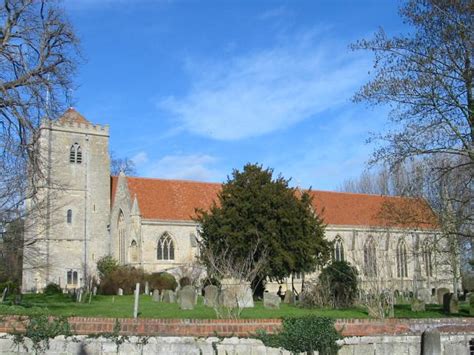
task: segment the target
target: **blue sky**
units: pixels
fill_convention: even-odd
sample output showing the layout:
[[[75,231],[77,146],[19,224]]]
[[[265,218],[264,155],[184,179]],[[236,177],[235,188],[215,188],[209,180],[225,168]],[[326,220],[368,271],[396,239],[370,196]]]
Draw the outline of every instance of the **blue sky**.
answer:
[[[354,53],[347,48],[354,40],[370,37],[381,25],[389,33],[400,33],[405,29],[397,14],[398,3],[394,1],[275,1],[242,1],[78,0],[66,0],[64,6],[80,38],[85,62],[80,66],[77,78],[78,88],[73,93],[76,109],[94,123],[109,124],[111,128],[111,148],[119,156],[132,157],[141,176],[212,181],[223,181],[233,168],[241,168],[246,162],[257,162],[273,168],[300,186],[326,190],[337,189],[343,180],[360,175],[373,148],[365,143],[370,131],[381,132],[387,124],[387,108],[371,108],[351,102],[351,97],[369,78],[372,62],[371,53]]]

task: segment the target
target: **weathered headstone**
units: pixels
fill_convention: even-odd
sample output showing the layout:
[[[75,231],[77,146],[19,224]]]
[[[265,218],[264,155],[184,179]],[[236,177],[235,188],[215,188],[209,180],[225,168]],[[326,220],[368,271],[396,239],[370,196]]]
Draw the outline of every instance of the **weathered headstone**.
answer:
[[[422,300],[418,298],[413,298],[411,302],[411,311],[416,312],[420,312],[425,311],[425,302]]]
[[[417,292],[417,299],[421,300],[422,301],[426,304],[432,303],[431,302],[431,292],[429,289],[425,288],[419,288]]]
[[[253,294],[252,289],[247,285],[240,285],[238,288],[237,301],[239,308],[252,308],[254,307]]]
[[[436,290],[437,297],[438,303],[439,305],[443,305],[444,295],[447,293],[449,293],[449,289],[445,288],[440,288]]]
[[[97,294],[97,286],[94,286],[92,292],[93,296],[96,296]]]
[[[283,302],[287,304],[295,304],[296,302],[296,298],[294,292],[290,290],[287,290],[285,294],[285,296]]]
[[[219,291],[217,286],[213,285],[209,285],[204,288],[204,305],[208,306],[209,307],[215,307],[218,305],[218,301]]]
[[[1,303],[3,303],[5,300],[7,295],[8,289],[6,286],[3,291],[1,299]]]
[[[138,317],[139,298],[140,294],[140,283],[136,283],[136,286],[134,294],[134,308],[133,317],[136,318]]]
[[[123,296],[123,289],[122,288],[118,288],[117,295],[119,296]]]
[[[160,302],[161,298],[160,297],[160,293],[158,289],[155,289],[153,292],[152,296],[152,300],[155,302]]]
[[[453,293],[446,293],[445,295],[444,293],[443,304],[443,311],[448,314],[450,314],[459,313],[459,303],[457,299],[455,298]]]
[[[469,296],[469,314],[472,316],[474,316],[474,293],[471,293]]]
[[[76,294],[76,302],[80,303],[82,300],[83,292],[82,288],[79,288]]]
[[[264,295],[264,308],[271,309],[279,309],[280,307],[281,299],[278,295],[267,292],[265,292]]]
[[[180,309],[186,310],[190,310],[194,309],[194,304],[195,306],[197,296],[195,288],[193,286],[187,285],[189,286],[184,286],[179,292],[178,302],[179,302]]]
[[[234,288],[224,288],[226,289],[222,289],[219,295],[219,304],[224,307],[229,308],[235,308],[238,306],[236,294]]]
[[[176,295],[174,291],[170,290],[163,290],[162,298],[162,302],[165,303],[175,303],[176,301]]]
[[[145,283],[144,294],[146,295],[150,295],[149,287],[149,283],[147,280]]]
[[[422,343],[421,348],[422,346],[421,353],[423,355],[442,355],[441,348],[441,340],[439,331],[435,329],[429,329],[424,331],[422,335]]]

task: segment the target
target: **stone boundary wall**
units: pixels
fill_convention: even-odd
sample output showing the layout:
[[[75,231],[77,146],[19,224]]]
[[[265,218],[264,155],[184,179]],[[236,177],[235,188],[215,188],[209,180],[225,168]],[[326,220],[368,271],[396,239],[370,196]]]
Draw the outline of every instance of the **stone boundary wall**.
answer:
[[[236,320],[224,319],[201,320],[197,319],[148,319],[81,317],[68,317],[69,322],[75,334],[81,335],[111,333],[118,319],[121,329],[120,334],[125,335],[150,336],[178,336],[210,337],[214,336],[225,337],[247,337],[253,335],[259,330],[263,330],[273,334],[281,328],[281,319],[240,319]],[[439,319],[393,319],[383,320],[361,319],[342,319],[336,320],[336,327],[346,337],[357,337],[391,335],[421,335],[426,329],[435,328],[441,333],[452,334],[474,334],[474,318],[441,318]],[[0,320],[0,333],[7,333],[24,330],[24,321],[27,317],[15,316],[2,316]]]

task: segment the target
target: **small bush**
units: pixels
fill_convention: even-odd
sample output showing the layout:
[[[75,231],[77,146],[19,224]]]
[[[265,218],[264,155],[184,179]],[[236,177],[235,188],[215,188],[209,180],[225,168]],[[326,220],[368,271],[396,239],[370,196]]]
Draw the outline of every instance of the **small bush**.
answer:
[[[44,294],[49,295],[63,294],[63,291],[59,285],[55,283],[50,283],[45,287],[44,292]]]
[[[179,280],[179,284],[181,288],[186,287],[184,286],[188,286],[192,284],[191,279],[188,277],[183,277]]]
[[[304,352],[311,353],[317,350],[320,355],[337,355],[339,347],[336,342],[343,337],[340,334],[334,327],[334,320],[323,317],[319,317],[311,315],[300,317],[289,317],[283,318],[282,329],[279,333],[270,335],[263,331],[259,332],[258,338],[266,345],[272,347],[281,347],[293,353],[299,353]]]
[[[107,275],[113,271],[117,270],[119,267],[118,261],[111,256],[107,255],[99,259],[97,263],[97,268],[100,278],[102,279]]]
[[[176,280],[173,275],[170,274],[165,272],[161,272],[163,273],[155,273],[147,275],[146,279],[149,283],[150,288],[153,290],[157,289],[161,292],[163,290],[175,290],[177,286],[177,284]]]
[[[118,268],[105,274],[101,282],[99,290],[101,294],[110,295],[115,295],[120,287],[123,289],[124,294],[133,294],[136,286],[136,283],[140,283],[142,289],[144,288],[145,278],[145,273],[140,269],[136,269],[132,267],[124,266],[119,266]]]

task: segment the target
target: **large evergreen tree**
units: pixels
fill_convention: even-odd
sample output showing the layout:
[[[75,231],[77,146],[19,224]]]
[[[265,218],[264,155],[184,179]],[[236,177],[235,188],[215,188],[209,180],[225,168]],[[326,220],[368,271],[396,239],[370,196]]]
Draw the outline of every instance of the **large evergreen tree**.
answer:
[[[328,260],[330,253],[330,243],[324,239],[324,222],[313,212],[310,194],[289,187],[289,181],[280,176],[274,178],[272,169],[263,169],[261,165],[247,164],[242,171],[234,170],[231,177],[224,183],[217,202],[207,211],[199,210],[197,220],[201,227],[201,255],[204,263],[209,265],[209,255],[224,255],[235,264],[246,263],[250,255],[257,262],[263,262],[263,266],[254,280],[246,280],[254,283],[269,278],[280,280],[296,272],[312,272],[318,264],[323,264]]]

